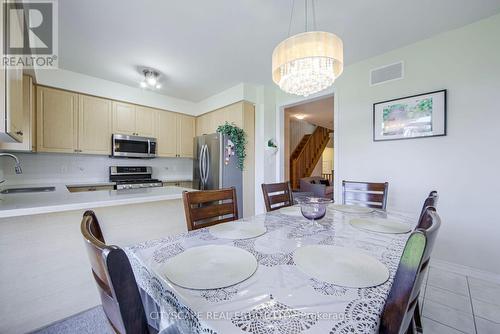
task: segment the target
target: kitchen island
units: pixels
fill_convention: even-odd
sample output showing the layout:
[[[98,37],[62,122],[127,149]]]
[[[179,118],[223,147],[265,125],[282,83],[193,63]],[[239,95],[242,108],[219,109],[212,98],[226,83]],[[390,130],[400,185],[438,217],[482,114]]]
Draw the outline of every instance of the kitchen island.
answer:
[[[0,204],[0,264],[2,268],[0,272],[0,298],[9,302],[0,304],[0,333],[27,332],[100,304],[100,300],[93,280],[89,263],[80,231],[80,223],[83,213],[87,210],[94,210],[99,220],[107,244],[114,244],[122,247],[139,242],[180,233],[187,231],[182,200],[182,191],[191,189],[176,187],[164,187],[118,191],[114,190],[105,190],[70,193],[64,184],[50,184],[56,188],[53,192],[14,194],[2,194]]]

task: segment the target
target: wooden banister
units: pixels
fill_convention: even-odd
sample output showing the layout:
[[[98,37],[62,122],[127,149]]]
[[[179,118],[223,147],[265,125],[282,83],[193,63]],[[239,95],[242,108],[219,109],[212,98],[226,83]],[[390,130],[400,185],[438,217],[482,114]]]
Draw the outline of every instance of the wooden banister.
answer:
[[[299,179],[310,176],[321,156],[323,151],[330,140],[330,130],[326,128],[318,126],[311,135],[305,135],[290,157],[290,178],[293,189],[299,189]]]

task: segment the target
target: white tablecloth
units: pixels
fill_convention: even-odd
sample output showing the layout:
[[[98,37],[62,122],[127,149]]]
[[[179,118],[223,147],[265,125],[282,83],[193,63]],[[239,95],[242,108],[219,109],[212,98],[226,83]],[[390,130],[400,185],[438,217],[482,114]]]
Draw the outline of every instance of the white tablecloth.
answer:
[[[254,239],[240,240],[219,239],[210,234],[209,229],[202,229],[161,239],[144,242],[125,249],[132,265],[138,284],[158,305],[161,313],[147,314],[150,318],[160,318],[162,328],[174,321],[184,333],[249,333],[260,334],[285,333],[377,333],[381,314],[404,246],[409,234],[380,234],[356,229],[349,224],[349,219],[361,217],[386,217],[415,225],[415,221],[402,214],[377,212],[361,215],[343,213],[329,209],[321,223],[325,224],[325,230],[311,229],[310,223],[305,218],[285,215],[277,211],[242,220],[264,222],[268,233]],[[158,273],[159,266],[171,257],[189,248],[208,244],[231,245],[248,250],[257,258],[259,266],[255,274],[245,281],[227,288],[212,290],[190,290],[174,285]],[[293,253],[299,246],[321,244],[356,248],[379,259],[390,269],[390,279],[380,286],[360,289],[346,288],[317,280],[302,273],[293,263]]]

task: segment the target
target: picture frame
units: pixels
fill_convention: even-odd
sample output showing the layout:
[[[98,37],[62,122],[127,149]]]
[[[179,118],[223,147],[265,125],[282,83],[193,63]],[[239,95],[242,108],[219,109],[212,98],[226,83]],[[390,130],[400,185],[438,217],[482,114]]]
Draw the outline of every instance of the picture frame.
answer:
[[[375,103],[373,105],[373,141],[385,141],[446,136],[447,130],[447,89],[393,99]]]

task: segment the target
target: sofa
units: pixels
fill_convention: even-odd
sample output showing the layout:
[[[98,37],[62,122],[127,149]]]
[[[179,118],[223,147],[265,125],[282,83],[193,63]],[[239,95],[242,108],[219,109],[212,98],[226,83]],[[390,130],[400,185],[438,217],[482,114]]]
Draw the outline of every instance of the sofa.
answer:
[[[333,186],[329,184],[329,181],[321,177],[317,176],[311,176],[313,177],[300,178],[300,192],[306,192],[313,193],[317,197],[328,198],[333,199]]]

